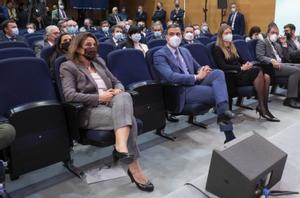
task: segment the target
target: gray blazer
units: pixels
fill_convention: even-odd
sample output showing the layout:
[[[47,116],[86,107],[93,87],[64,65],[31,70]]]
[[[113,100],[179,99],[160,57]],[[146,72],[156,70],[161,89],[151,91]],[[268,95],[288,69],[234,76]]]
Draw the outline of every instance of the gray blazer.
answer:
[[[287,40],[288,45],[288,49],[290,57],[291,58],[299,59],[300,57],[300,49],[299,51],[296,45],[292,39],[288,39],[290,40]],[[300,41],[300,39],[298,36],[298,41]]]
[[[271,59],[276,59],[276,57],[272,49],[272,47],[270,42],[267,38],[263,40],[261,40],[259,39],[256,46],[256,54],[257,60],[263,63],[269,64],[271,63]],[[276,43],[278,42],[274,43],[274,47],[282,60],[282,62],[288,62],[289,58],[289,53],[287,48],[283,47],[278,43]]]
[[[95,108],[99,106],[99,99],[98,88],[96,83],[87,68],[84,67],[71,61],[68,61],[61,64],[60,73],[64,97],[67,102],[76,102],[83,103],[85,107],[84,108],[80,115],[81,119],[81,126],[84,127],[88,125],[88,120],[90,116],[92,108]],[[92,62],[98,74],[102,78],[108,89],[113,88],[124,90],[124,88],[120,81],[116,79],[113,75],[107,68],[105,63],[103,59],[97,58],[98,59]]]

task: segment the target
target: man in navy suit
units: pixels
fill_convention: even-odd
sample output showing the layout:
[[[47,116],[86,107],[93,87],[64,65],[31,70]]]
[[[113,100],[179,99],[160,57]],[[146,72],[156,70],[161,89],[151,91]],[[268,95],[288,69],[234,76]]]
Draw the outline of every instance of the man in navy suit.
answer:
[[[105,43],[108,43],[112,45],[117,48],[121,49],[125,46],[126,42],[123,39],[123,30],[122,26],[116,25],[111,28],[112,33],[112,37],[106,40],[105,39]]]
[[[144,11],[142,6],[140,5],[139,4],[135,19],[137,23],[141,21],[145,22],[146,24],[147,20],[147,13]]]
[[[153,16],[152,17],[152,21],[155,22],[160,21],[164,29],[166,29],[166,12],[163,8],[163,6],[162,2],[159,1],[157,4],[157,6],[156,11],[155,11]]]
[[[240,13],[237,9],[237,5],[234,3],[232,4],[231,5],[231,13],[228,18],[227,24],[232,27],[232,30],[233,34],[244,35],[245,31],[245,22],[244,15]]]
[[[183,30],[184,26],[184,20],[183,22],[185,11],[181,8],[180,7],[180,6],[178,2],[176,2],[175,5],[175,9],[171,11],[170,18],[173,22],[173,23],[176,22],[178,23],[182,30]]]
[[[3,41],[20,41],[26,43],[27,43],[26,39],[24,37],[20,36],[19,35],[19,30],[17,25],[15,21],[11,19],[9,20],[7,20],[2,23],[3,30],[3,34],[1,35],[0,36],[0,42]]]
[[[194,59],[191,54],[187,49],[179,47],[182,39],[181,29],[177,24],[173,24],[167,27],[167,36],[166,34],[167,45],[157,51],[154,55],[154,69],[157,71],[162,83],[166,83],[179,84],[185,87],[184,91],[185,99],[184,104],[204,104],[212,107],[215,106],[218,114],[218,122],[220,126],[220,130],[224,132],[226,137],[225,143],[235,138],[231,121],[230,121],[235,115],[229,110],[227,90],[224,74],[221,70],[213,70],[208,66],[200,66]]]

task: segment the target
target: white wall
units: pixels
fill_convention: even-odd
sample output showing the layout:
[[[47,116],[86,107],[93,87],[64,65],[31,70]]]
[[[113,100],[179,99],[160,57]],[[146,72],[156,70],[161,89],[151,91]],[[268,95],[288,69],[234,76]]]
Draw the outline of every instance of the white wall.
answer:
[[[283,28],[285,24],[291,23],[295,25],[296,27],[296,34],[299,35],[300,35],[300,0],[276,0],[275,17],[275,22],[278,26],[280,31],[280,34],[283,34]]]

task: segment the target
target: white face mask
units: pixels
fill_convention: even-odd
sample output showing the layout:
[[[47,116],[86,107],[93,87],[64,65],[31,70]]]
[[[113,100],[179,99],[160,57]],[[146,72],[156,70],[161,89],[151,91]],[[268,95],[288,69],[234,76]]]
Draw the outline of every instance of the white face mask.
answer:
[[[109,27],[102,27],[102,31],[106,33],[109,31]]]
[[[223,41],[230,42],[232,42],[233,36],[232,34],[228,34],[223,36]]]
[[[59,8],[59,9],[64,10],[64,5],[60,5]]]
[[[12,32],[14,36],[19,35],[19,30],[16,26],[16,28],[12,28]]]
[[[115,32],[114,38],[117,40],[121,40],[123,38],[123,34],[121,32],[117,32],[116,34]]]
[[[140,33],[134,33],[136,34],[132,34],[131,38],[134,42],[138,43],[141,39],[141,37],[142,37]]]
[[[34,29],[30,28],[29,29],[28,27],[27,32],[30,34],[34,33]]]
[[[179,37],[175,35],[175,36],[170,37],[169,40],[169,45],[174,48],[178,48],[181,43],[182,40],[181,37]]]
[[[231,12],[236,12],[237,9],[235,8],[231,8]]]
[[[197,29],[194,31],[195,35],[200,35],[200,33],[201,33],[199,29]]]
[[[189,32],[187,33],[186,33],[184,37],[185,39],[186,40],[190,41],[194,39],[194,34]]]
[[[154,34],[155,37],[160,37],[162,35],[160,31],[155,31]]]
[[[275,42],[279,39],[278,38],[277,34],[273,34],[269,37],[271,42]]]
[[[203,26],[202,29],[203,31],[207,32],[208,30],[208,26]]]
[[[125,25],[125,29],[128,31],[130,29],[130,25]]]

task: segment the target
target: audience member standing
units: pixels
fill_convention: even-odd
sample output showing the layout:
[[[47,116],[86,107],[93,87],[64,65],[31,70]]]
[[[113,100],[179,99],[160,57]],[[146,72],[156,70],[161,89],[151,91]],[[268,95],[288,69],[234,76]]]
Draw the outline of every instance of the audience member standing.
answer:
[[[15,6],[12,1],[9,1],[7,4],[8,13],[9,17],[9,19],[14,19],[12,20],[18,21],[17,13],[15,7]]]
[[[171,11],[170,18],[173,22],[174,23],[176,22],[181,28],[183,31],[184,27],[184,16],[185,12],[182,8],[181,9],[179,4],[177,1],[175,4],[175,9]]]
[[[120,22],[121,20],[121,19],[118,13],[118,9],[117,7],[113,7],[112,12],[112,13],[108,15],[108,22],[109,22],[111,26],[113,26]]]
[[[126,7],[122,7],[121,12],[119,14],[120,20],[123,21],[127,21],[128,19],[128,15],[126,11]]]
[[[27,22],[28,24],[28,16],[29,18],[28,12],[28,8],[24,3],[20,3],[18,8],[17,11],[17,15],[18,19],[17,23],[18,27],[23,29],[24,27],[25,29]]]
[[[147,20],[147,13],[144,11],[142,6],[140,5],[139,4],[135,19],[137,23],[141,21],[145,22],[146,24]]]
[[[157,5],[156,9],[152,18],[152,21],[155,22],[160,21],[164,29],[166,29],[166,12],[163,8],[163,6],[162,2],[158,2]]]
[[[232,27],[233,34],[244,35],[245,31],[245,22],[244,15],[238,11],[237,6],[235,3],[232,3],[231,6],[231,13],[228,18],[227,24]]]

